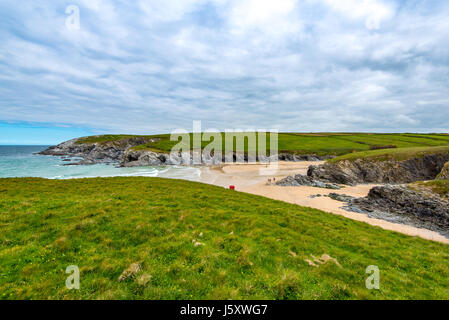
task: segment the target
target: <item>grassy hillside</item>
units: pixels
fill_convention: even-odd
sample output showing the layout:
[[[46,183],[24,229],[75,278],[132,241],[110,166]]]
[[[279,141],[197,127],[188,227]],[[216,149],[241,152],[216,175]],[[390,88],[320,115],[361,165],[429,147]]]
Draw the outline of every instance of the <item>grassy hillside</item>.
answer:
[[[279,152],[302,154],[333,155],[342,155],[358,151],[362,151],[389,146],[394,146],[398,148],[436,146],[449,146],[449,135],[443,134],[377,134],[355,133],[279,133]],[[157,138],[157,141],[148,143],[135,147],[135,149],[145,149],[160,152],[169,152],[177,142],[170,140],[170,135],[166,134],[164,135],[142,136],[120,135],[109,135],[83,138],[78,143],[102,143],[135,137]],[[267,149],[269,154],[269,135],[267,138]],[[204,148],[210,142],[203,142],[202,147]]]
[[[399,161],[414,158],[418,158],[423,157],[430,154],[449,154],[449,146],[441,146],[439,147],[417,147],[409,148],[389,149],[375,150],[360,152],[352,153],[337,157],[333,159],[329,160],[329,162],[336,162],[340,161],[345,160],[353,161],[359,159],[363,159],[373,161],[397,160]]]
[[[117,178],[68,180],[20,179],[0,179],[0,299],[296,299],[449,299],[449,246],[391,232],[319,211],[199,183],[151,178]],[[81,270],[81,290],[69,292],[65,287],[65,268],[70,265],[77,265]],[[370,265],[377,265],[381,272],[381,289],[371,291],[365,288],[366,268]],[[119,283],[118,278],[133,263],[140,263],[141,269],[135,277]],[[332,261],[322,264],[313,259],[324,254],[336,259],[341,267]],[[310,265],[305,259],[311,260],[316,266]]]
[[[122,135],[118,134],[116,135],[103,135],[91,136],[85,137],[78,139],[77,144],[88,143],[105,143],[109,142],[118,141],[134,138],[150,138],[153,136],[145,135]]]

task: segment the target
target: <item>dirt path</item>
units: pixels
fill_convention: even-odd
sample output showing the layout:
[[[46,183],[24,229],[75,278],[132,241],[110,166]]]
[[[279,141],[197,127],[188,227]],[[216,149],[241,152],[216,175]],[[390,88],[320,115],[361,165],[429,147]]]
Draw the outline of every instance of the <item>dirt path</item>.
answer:
[[[333,190],[303,186],[297,187],[282,187],[267,183],[268,178],[276,178],[277,181],[289,175],[301,173],[306,174],[308,167],[312,164],[319,164],[322,162],[280,162],[277,169],[273,169],[265,165],[257,164],[234,164],[202,168],[201,173],[200,182],[226,187],[234,185],[237,191],[258,195],[299,205],[318,209],[343,216],[351,219],[364,222],[388,230],[400,232],[412,236],[417,236],[426,239],[449,244],[449,239],[435,232],[428,230],[405,225],[392,223],[387,221],[371,218],[365,215],[351,212],[341,209],[343,203],[332,199],[328,197],[322,197],[310,198],[311,195],[327,195],[332,192],[357,197],[365,197],[374,185],[360,185],[352,187],[348,186],[340,190]]]

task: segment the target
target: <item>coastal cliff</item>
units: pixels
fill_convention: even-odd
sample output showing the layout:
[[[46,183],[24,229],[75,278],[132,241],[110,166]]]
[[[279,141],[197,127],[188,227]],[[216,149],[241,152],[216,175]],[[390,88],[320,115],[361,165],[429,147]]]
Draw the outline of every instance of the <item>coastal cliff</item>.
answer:
[[[137,148],[135,147],[157,142],[161,139],[139,136],[126,137],[110,141],[101,141],[101,135],[86,138],[79,138],[70,140],[49,148],[39,153],[42,155],[48,155],[83,159],[70,164],[74,165],[81,165],[101,163],[109,163],[116,164],[122,167],[154,166],[163,165],[187,165],[193,163],[193,153],[180,153],[174,154],[167,152],[159,152],[143,148]],[[319,161],[333,158],[335,156],[320,156],[313,154],[292,154],[283,152],[279,154],[278,160],[295,162],[302,161]],[[219,159],[214,159],[213,154],[209,155],[204,155],[201,159],[201,164],[210,165],[221,163],[225,161],[225,154]],[[232,155],[233,160],[238,162],[240,161],[245,162],[249,160],[246,154],[240,160],[234,151]],[[257,161],[269,161],[270,157],[265,157]],[[95,138],[99,138],[100,141],[96,142]]]
[[[88,142],[84,142],[82,138],[73,139],[51,147],[38,154],[45,155],[60,156],[76,158],[81,158],[82,160],[74,164],[115,163],[119,163],[122,159],[124,154],[129,148],[146,143],[152,139],[137,137],[133,137],[131,138],[122,139],[114,141],[98,142],[92,143]]]
[[[352,185],[371,183],[388,184],[386,185],[373,187],[367,196],[362,198],[354,198],[341,194],[330,194],[329,198],[348,203],[343,209],[350,211],[368,215],[369,217],[431,230],[449,237],[449,155],[447,148],[425,148],[396,151],[392,153],[386,151],[364,154],[345,155],[345,159],[335,159],[318,166],[310,166],[306,175],[299,174],[285,178],[275,184],[282,186],[309,186],[323,188],[330,185]]]
[[[350,211],[366,214],[372,218],[382,219],[391,222],[405,224],[438,232],[448,237],[449,235],[449,201],[435,193],[418,190],[413,190],[411,186],[393,185],[386,185],[372,188],[367,197],[355,199],[349,199],[348,204],[345,208]]]
[[[340,184],[353,185],[361,183],[408,183],[416,181],[429,180],[433,180],[442,170],[445,164],[449,159],[449,153],[436,153],[404,160],[395,160],[375,161],[368,159],[345,160],[336,162],[332,162],[317,166],[311,166],[308,171],[307,175],[315,179]]]
[[[300,175],[290,176],[276,183],[281,186],[288,186],[311,185],[310,181],[325,183],[349,185],[354,185],[366,183],[390,183],[394,184],[409,183],[417,181],[432,180],[438,176],[439,179],[446,179],[449,175],[449,166],[444,164],[449,160],[449,153],[436,153],[400,161],[396,160],[375,161],[364,159],[358,159],[353,161],[347,160],[335,162],[328,162],[324,164],[316,166],[314,165],[310,166],[306,176]]]

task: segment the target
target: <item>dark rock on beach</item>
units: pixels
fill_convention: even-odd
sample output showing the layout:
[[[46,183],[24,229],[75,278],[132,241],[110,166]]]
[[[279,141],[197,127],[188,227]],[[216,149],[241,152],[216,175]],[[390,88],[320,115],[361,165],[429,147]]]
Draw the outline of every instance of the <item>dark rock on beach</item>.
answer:
[[[357,198],[355,198],[351,196],[343,194],[331,193],[327,196],[334,200],[342,202],[348,202],[353,200]]]
[[[276,185],[283,186],[308,186],[320,188],[333,189],[340,189],[342,188],[338,185],[333,183],[327,183],[317,180],[314,179],[309,176],[299,174],[294,176],[289,176],[283,179],[276,183]]]
[[[391,222],[405,224],[438,232],[449,237],[449,201],[442,198],[437,195],[432,196],[415,191],[401,185],[386,185],[372,188],[366,198],[348,199],[348,205],[344,208],[349,211],[366,214],[370,217],[386,220]]]

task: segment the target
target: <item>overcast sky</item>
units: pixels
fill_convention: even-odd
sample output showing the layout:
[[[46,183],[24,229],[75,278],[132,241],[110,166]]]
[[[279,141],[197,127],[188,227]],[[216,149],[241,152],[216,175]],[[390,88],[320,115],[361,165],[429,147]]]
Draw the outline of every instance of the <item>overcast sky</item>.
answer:
[[[143,0],[137,1],[87,0],[71,1],[49,0],[0,0],[0,143],[28,126],[35,128],[58,128],[70,135],[97,133],[163,133],[179,128],[192,129],[192,120],[203,120],[203,128],[276,129],[283,131],[449,132],[449,1],[337,0]],[[75,28],[73,12],[65,13],[69,4],[79,7],[80,29]]]

